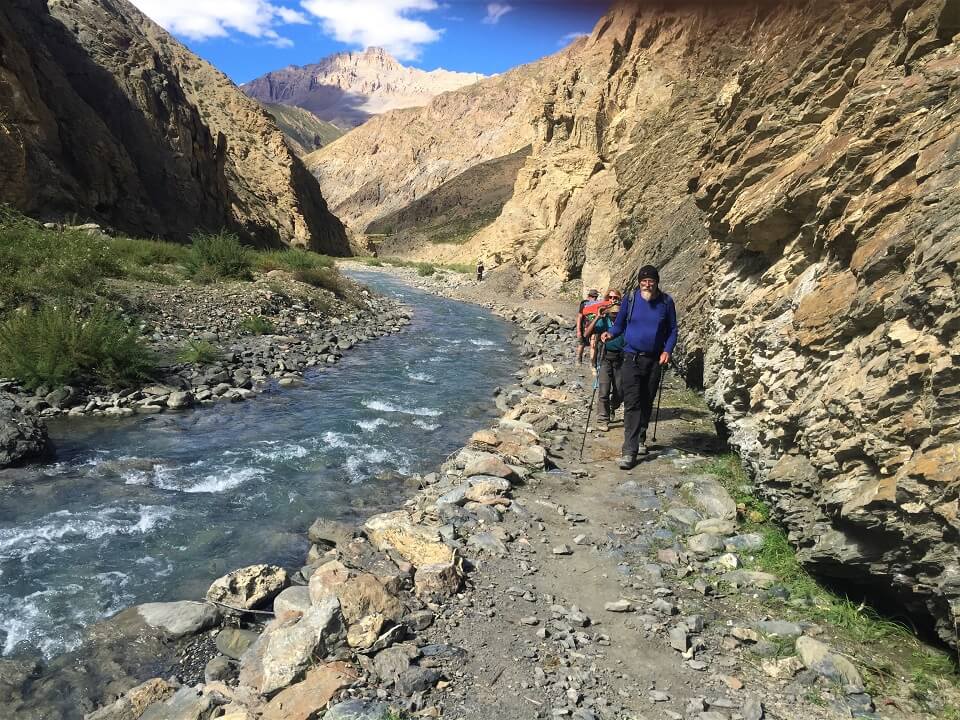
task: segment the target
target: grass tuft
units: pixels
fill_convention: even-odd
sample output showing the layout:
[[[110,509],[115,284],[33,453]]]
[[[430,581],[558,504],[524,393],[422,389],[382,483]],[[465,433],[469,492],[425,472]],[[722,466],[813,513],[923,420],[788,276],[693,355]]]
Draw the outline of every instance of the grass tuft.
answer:
[[[269,272],[275,270],[284,270],[290,272],[334,267],[334,261],[331,257],[297,248],[293,248],[285,250],[276,250],[257,252],[255,258],[256,269],[262,272]]]
[[[109,386],[127,386],[149,377],[156,360],[143,342],[138,331],[130,327],[119,314],[100,304],[84,317],[65,304],[44,306],[39,309],[14,312],[0,326],[0,374],[17,378],[24,387],[32,390],[42,385],[55,386],[97,381]]]
[[[212,363],[222,359],[222,354],[220,350],[208,341],[189,339],[177,355],[178,362],[195,364],[199,365]]]
[[[253,335],[260,335],[273,334],[275,331],[275,326],[273,322],[262,316],[258,315],[254,315],[246,318],[239,324],[239,328],[244,331]]]

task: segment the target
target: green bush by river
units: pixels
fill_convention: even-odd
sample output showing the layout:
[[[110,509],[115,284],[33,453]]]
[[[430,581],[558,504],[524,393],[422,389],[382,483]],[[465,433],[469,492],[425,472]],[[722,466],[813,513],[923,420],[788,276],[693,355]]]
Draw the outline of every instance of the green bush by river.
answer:
[[[51,229],[0,205],[0,305],[0,376],[15,378],[26,387],[94,382],[115,387],[127,386],[150,377],[157,357],[149,350],[135,319],[121,312],[117,297],[105,281],[113,279],[163,284],[238,282],[253,280],[255,273],[284,270],[300,281],[344,297],[349,289],[331,258],[300,249],[259,251],[242,245],[235,236],[226,232],[194,234],[189,245],[155,240],[113,237],[81,229]]]

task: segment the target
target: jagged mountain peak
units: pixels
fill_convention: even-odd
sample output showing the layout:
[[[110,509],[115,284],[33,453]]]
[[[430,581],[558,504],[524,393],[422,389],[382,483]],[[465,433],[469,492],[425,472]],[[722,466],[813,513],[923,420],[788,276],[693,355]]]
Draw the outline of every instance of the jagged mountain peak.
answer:
[[[288,67],[267,73],[243,85],[243,90],[249,95],[265,103],[297,106],[312,112],[322,119],[346,127],[359,125],[371,117],[389,110],[426,105],[436,95],[472,84],[484,78],[481,73],[466,73],[437,69],[429,71],[404,65],[382,47],[369,47],[362,51],[346,51],[333,54],[309,65]]]

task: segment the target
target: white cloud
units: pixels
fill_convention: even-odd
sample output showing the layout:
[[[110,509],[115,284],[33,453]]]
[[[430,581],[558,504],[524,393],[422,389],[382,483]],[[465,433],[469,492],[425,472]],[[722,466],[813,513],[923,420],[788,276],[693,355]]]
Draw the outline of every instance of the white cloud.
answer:
[[[486,24],[497,24],[503,16],[514,9],[511,5],[500,3],[489,3],[486,7],[487,13],[482,22]]]
[[[410,16],[415,13],[438,10],[441,6],[434,0],[303,0],[301,4],[304,9],[321,20],[324,32],[339,41],[363,48],[373,46],[382,47],[401,60],[414,60],[418,58],[422,46],[439,40],[443,31],[432,27],[424,21]]]
[[[130,0],[145,14],[172,33],[197,41],[220,37],[228,37],[233,31],[266,41],[278,47],[289,47],[294,43],[281,35],[274,29],[283,24],[301,24],[309,21],[301,12],[263,0]]]
[[[566,45],[573,41],[583,37],[588,37],[590,33],[586,32],[570,32],[561,37],[557,44]]]

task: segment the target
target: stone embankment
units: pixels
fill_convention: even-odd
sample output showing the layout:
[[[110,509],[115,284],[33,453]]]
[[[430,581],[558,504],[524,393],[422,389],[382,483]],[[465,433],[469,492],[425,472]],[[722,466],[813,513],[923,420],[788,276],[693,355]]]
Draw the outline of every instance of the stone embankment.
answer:
[[[790,592],[776,576],[749,568],[766,539],[743,529],[744,509],[703,465],[712,442],[703,410],[684,410],[677,390],[665,402],[660,444],[650,459],[626,474],[615,469],[616,437],[591,432],[586,463],[576,458],[591,376],[568,362],[570,328],[557,316],[498,308],[517,325],[517,342],[527,365],[514,385],[500,390],[495,401],[504,414],[493,427],[478,432],[436,472],[416,477],[421,489],[399,510],[374,516],[356,527],[318,518],[308,532],[312,544],[305,565],[295,570],[263,565],[240,568],[213,582],[203,601],[141,605],[120,615],[143,631],[176,640],[180,662],[171,672],[134,686],[134,675],[113,682],[112,689],[127,689],[117,700],[86,716],[88,720],[272,719],[381,720],[409,713],[422,717],[488,717],[494,708],[500,718],[670,718],[674,720],[749,720],[848,716],[921,717],[923,708],[904,696],[876,704],[848,647],[829,625],[796,618],[809,601]]]
[[[175,411],[220,403],[246,401],[275,384],[290,386],[300,382],[304,372],[335,364],[355,344],[396,332],[409,324],[410,312],[391,299],[377,296],[347,282],[349,301],[292,279],[286,272],[272,271],[252,283],[170,286],[115,281],[113,289],[121,295],[130,315],[140,322],[152,349],[162,361],[155,376],[141,387],[114,391],[105,388],[77,386],[41,387],[29,393],[12,380],[0,379],[0,468],[42,455],[48,446],[44,421],[51,418],[96,416],[119,417]],[[210,357],[196,358],[194,362],[178,361],[177,355],[191,348],[202,343]],[[248,323],[254,319],[266,324],[267,334],[253,334]]]

